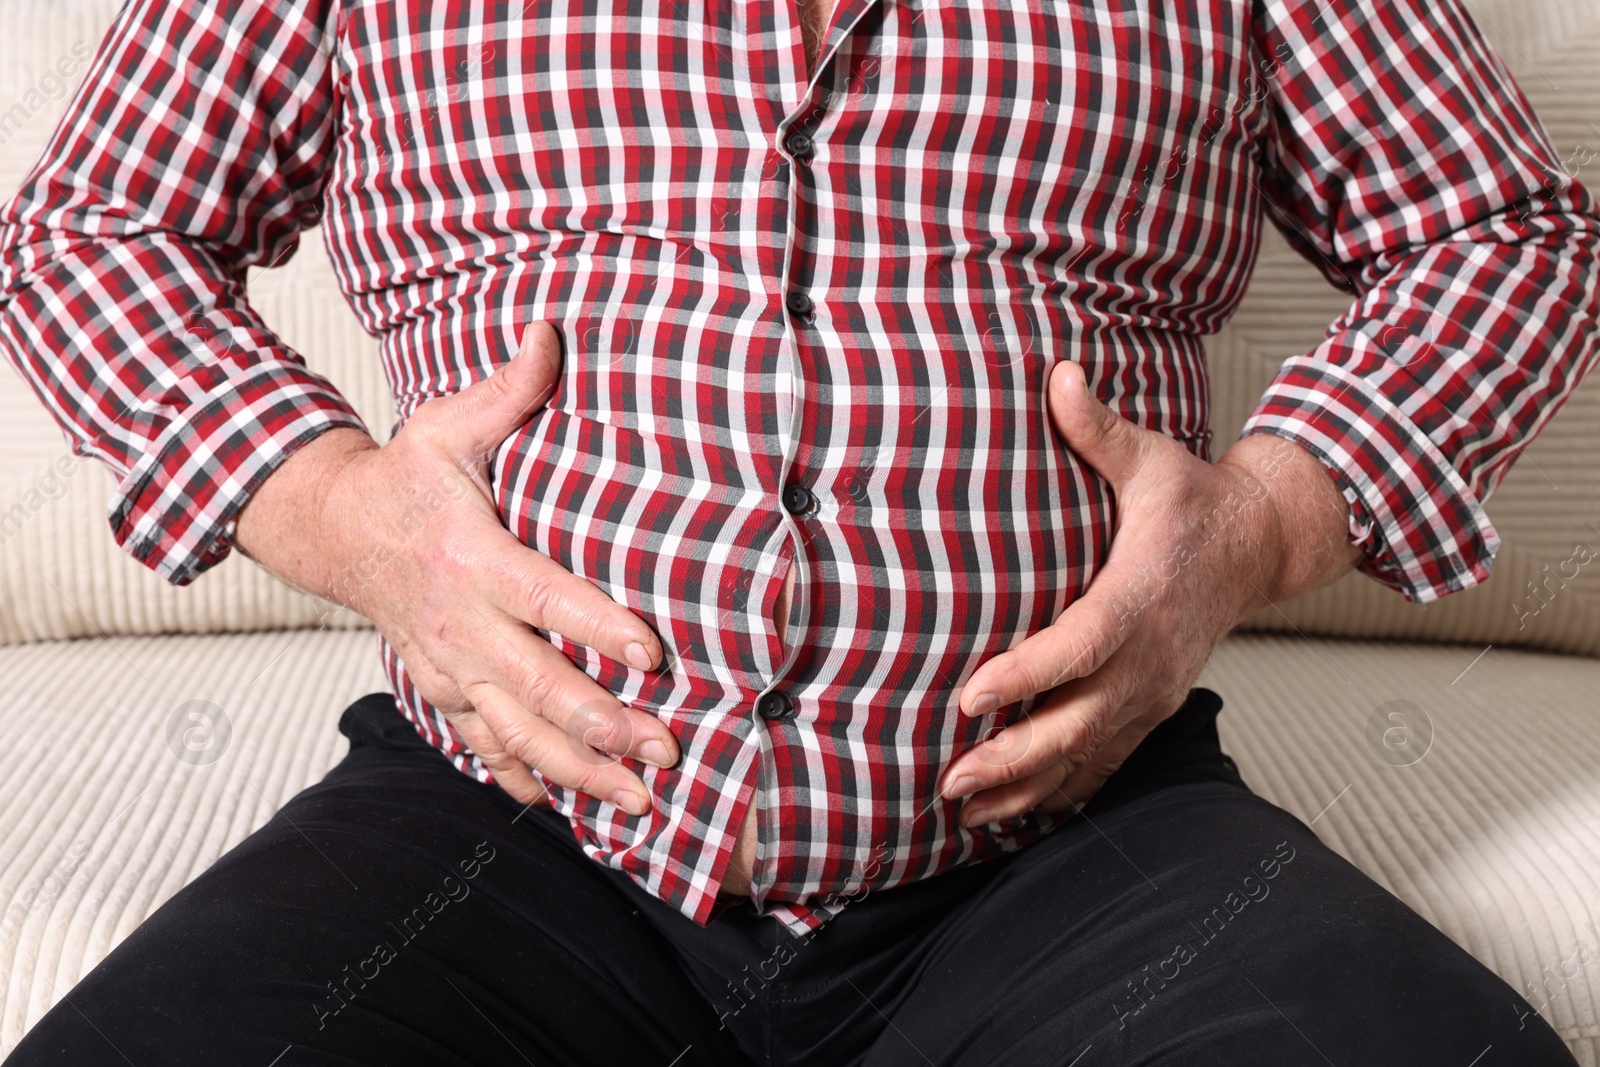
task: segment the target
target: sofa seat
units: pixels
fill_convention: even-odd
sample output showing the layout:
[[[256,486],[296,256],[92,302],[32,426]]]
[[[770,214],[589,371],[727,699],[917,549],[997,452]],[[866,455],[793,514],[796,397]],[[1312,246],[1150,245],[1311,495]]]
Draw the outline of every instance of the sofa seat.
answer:
[[[1593,781],[1600,740],[1590,721],[1600,682],[1600,660],[1494,650],[1236,635],[1223,645],[1201,681],[1224,696],[1223,740],[1253,788],[1311,824],[1323,838],[1525,993],[1557,1028],[1585,1067],[1600,1067],[1600,1024],[1595,1011],[1600,940],[1600,788]],[[9,1051],[33,1022],[148,914],[339,759],[346,746],[335,725],[348,701],[384,686],[371,631],[290,631],[243,635],[96,639],[0,647],[0,727],[8,741],[0,754],[0,853],[0,1052]],[[1381,707],[1383,730],[1374,735],[1368,722]]]
[[[230,636],[118,637],[0,647],[0,734],[8,739],[0,751],[0,909],[0,1056],[10,1051],[34,1022],[158,906],[271,816],[284,801],[322,776],[347,750],[336,724],[343,707],[361,695],[385,688],[373,632],[302,630]],[[228,716],[227,738],[214,726],[208,750],[195,720],[181,719],[174,747],[168,740],[173,713],[194,701],[207,701]]]
[[[1596,731],[1600,672],[1598,660],[1495,648],[1236,635],[1224,643],[1200,680],[1223,696],[1222,740],[1253,789],[1310,823],[1323,840],[1453,938],[1525,996],[1562,1035],[1583,1067],[1600,1066],[1600,779],[1600,731]],[[1421,742],[1418,708],[1431,724],[1431,744],[1420,758],[1397,747],[1406,737],[1385,732],[1410,728],[1412,747]]]

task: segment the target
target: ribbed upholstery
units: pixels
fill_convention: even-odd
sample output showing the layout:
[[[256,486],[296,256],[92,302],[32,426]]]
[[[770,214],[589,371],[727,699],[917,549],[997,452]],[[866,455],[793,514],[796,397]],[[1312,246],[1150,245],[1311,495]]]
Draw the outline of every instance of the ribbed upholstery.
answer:
[[[281,803],[325,773],[347,749],[336,729],[338,715],[356,696],[385,689],[372,632],[294,631],[250,635],[96,639],[0,648],[0,737],[0,899],[0,1056],[9,1050],[32,1023],[155,908],[271,815]],[[226,746],[215,729],[210,736],[220,757],[207,764],[183,762],[169,744],[169,720],[187,701],[206,700],[222,709],[232,727]]]
[[[1551,577],[1581,543],[1600,554],[1600,378],[1591,376],[1521,458],[1485,507],[1504,542],[1489,582],[1424,607],[1407,603],[1400,595],[1356,574],[1313,594],[1259,614],[1246,625],[1252,630],[1519,646],[1600,656],[1600,558],[1581,568],[1571,583]],[[1232,441],[1285,356],[1311,346],[1325,325],[1344,310],[1347,298],[1326,285],[1273,230],[1265,240],[1261,261],[1240,314],[1210,345],[1216,455]],[[1600,125],[1600,76],[1586,70],[1591,117]],[[1556,142],[1565,148],[1580,143],[1600,147],[1600,133],[1590,129],[1587,141],[1578,133]],[[1600,56],[1600,5],[1596,5],[1590,40],[1591,56]],[[1599,156],[1583,176],[1600,185]],[[1541,81],[1524,77],[1523,84],[1537,101]],[[1534,600],[1528,586],[1548,579],[1547,590]]]
[[[1600,1064],[1600,796],[1594,770],[1600,763],[1595,693],[1600,691],[1600,660],[1559,655],[1479,649],[1471,646],[1426,646],[1268,636],[1235,636],[1222,645],[1200,681],[1223,695],[1222,738],[1252,788],[1313,825],[1319,836],[1491,967],[1544,1012],[1586,1066]],[[1382,760],[1368,737],[1368,723],[1379,707],[1401,699],[1420,707],[1432,726],[1432,745],[1417,762],[1398,766]],[[1422,735],[1412,722],[1413,744]]]
[[[1589,382],[1529,451],[1487,508],[1506,543],[1491,583],[1423,610],[1358,577],[1256,619],[1252,626],[1310,636],[1231,638],[1203,679],[1225,696],[1224,739],[1256,789],[1313,823],[1323,837],[1539,1003],[1586,1067],[1600,1067],[1600,737],[1595,727],[1600,660],[1505,651],[1515,645],[1600,656],[1600,562],[1584,569],[1519,630],[1529,582],[1570,557],[1576,544],[1600,546],[1600,383]],[[0,651],[0,909],[0,1056],[74,982],[158,905],[336,760],[344,746],[333,725],[348,700],[383,686],[372,634],[337,630],[362,623],[283,587],[238,555],[185,590],[170,589],[119,553],[103,517],[111,483],[101,469],[81,462],[54,501],[27,495],[64,452],[61,437],[36,401],[8,371],[0,371],[0,645],[47,641]],[[1484,0],[1468,4],[1538,108],[1563,155],[1600,144],[1600,7],[1591,0]],[[1347,302],[1270,232],[1250,295],[1235,322],[1211,344],[1218,453],[1229,442],[1282,358],[1311,347]],[[116,0],[6,0],[0,7],[0,195],[10,194],[44,145],[64,97],[30,111],[43,72],[80,42],[96,43],[120,5]],[[251,299],[281,334],[348,394],[381,437],[393,418],[374,345],[346,311],[315,233],[287,268],[254,277]],[[1382,763],[1367,738],[1367,723],[1379,705],[1403,698],[1423,708],[1436,730],[1432,750],[1410,767]],[[201,698],[223,708],[234,729],[226,753],[209,766],[182,762],[168,745],[166,721],[182,703]],[[1466,642],[1460,645],[1344,643],[1321,635]],[[294,629],[237,636],[125,637]],[[1600,186],[1600,157],[1581,176]]]
[[[1331,844],[1534,1000],[1588,1067],[1600,1067],[1600,940],[1595,887],[1600,884],[1600,796],[1592,777],[1600,756],[1592,693],[1600,690],[1600,660],[1494,650],[1474,664],[1475,649],[1243,636],[1225,642],[1201,682],[1224,694],[1223,739],[1253,788],[1309,822]],[[338,759],[345,745],[333,727],[349,700],[383,686],[370,633],[296,631],[231,636],[103,639],[0,648],[0,734],[9,742],[0,748],[0,900],[14,918],[0,916],[0,1053],[140,920]],[[1413,766],[1381,762],[1366,740],[1366,722],[1381,704],[1409,699],[1426,712],[1435,728],[1432,748]],[[177,708],[199,698],[223,708],[233,729],[223,756],[209,765],[187,765],[169,748],[167,722]],[[79,841],[83,856],[69,876],[51,878]]]

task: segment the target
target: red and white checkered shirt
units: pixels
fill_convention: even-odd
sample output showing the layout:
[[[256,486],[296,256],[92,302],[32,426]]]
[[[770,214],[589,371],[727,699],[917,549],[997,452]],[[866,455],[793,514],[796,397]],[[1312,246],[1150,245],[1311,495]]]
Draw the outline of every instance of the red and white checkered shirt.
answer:
[[[1123,415],[1209,455],[1205,339],[1237,308],[1268,217],[1356,301],[1318,348],[1287,360],[1248,428],[1294,439],[1324,461],[1352,504],[1368,573],[1423,602],[1483,580],[1498,542],[1480,502],[1595,360],[1600,220],[1458,1],[841,0],[810,77],[795,5],[777,0],[535,0],[524,5],[434,0],[130,0],[38,168],[4,210],[0,348],[31,379],[82,454],[100,457],[123,477],[110,521],[130,553],[180,583],[226,556],[234,517],[256,486],[301,443],[357,416],[251,312],[244,268],[283,259],[319,219],[348,302],[381,344],[400,417],[493,371],[533,319],[556,322],[567,346],[559,392],[497,455],[494,486],[509,529],[655,626],[669,667],[647,675],[555,636],[554,643],[624,702],[660,715],[683,743],[676,769],[640,768],[656,807],[639,819],[586,796],[554,790],[586,849],[697,920],[708,920],[747,806],[759,806],[755,902],[800,931],[825,919],[845,895],[895,885],[1019,847],[1053,825],[1032,815],[969,832],[935,787],[943,768],[991,727],[957,713],[957,692],[979,663],[1046,625],[1087,586],[1113,535],[1109,490],[1051,432],[1043,390],[1052,364],[1070,358]],[[400,707],[466,773],[487,774],[388,654]],[[800,567],[791,654],[778,643],[769,613],[788,567]]]

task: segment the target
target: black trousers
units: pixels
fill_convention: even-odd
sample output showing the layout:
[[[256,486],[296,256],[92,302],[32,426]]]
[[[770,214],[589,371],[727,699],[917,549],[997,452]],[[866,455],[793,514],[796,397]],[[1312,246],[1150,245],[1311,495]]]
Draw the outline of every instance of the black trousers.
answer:
[[[1014,856],[860,898],[809,938],[794,939],[775,922],[732,909],[703,929],[582,855],[563,820],[467,779],[424,744],[381,694],[355,703],[340,724],[353,749],[341,764],[159,910],[77,986],[18,1046],[8,1064],[259,1064],[561,1064],[684,1067],[689,1064],[1054,1065],[1387,1065],[1458,1067],[1574,1065],[1561,1040],[1508,985],[1325,846],[1300,821],[1249,792],[1216,741],[1217,695],[1195,689],[1182,710],[1153,734],[1073,823]]]

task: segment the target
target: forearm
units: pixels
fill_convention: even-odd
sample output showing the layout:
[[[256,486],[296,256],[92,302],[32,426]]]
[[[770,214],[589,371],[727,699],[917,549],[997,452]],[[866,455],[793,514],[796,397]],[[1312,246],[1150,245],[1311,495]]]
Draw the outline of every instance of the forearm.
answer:
[[[1286,361],[1244,428],[1296,441],[1336,474],[1362,548],[1361,571],[1421,603],[1484,582],[1500,540],[1482,505],[1511,464],[1600,357],[1600,207],[1570,173],[1594,162],[1586,152],[1560,157],[1519,90],[1491,54],[1459,0],[1398,0],[1380,10],[1352,8],[1332,24],[1310,5],[1270,5],[1252,28],[1258,55],[1294,57],[1273,67],[1259,184],[1284,235],[1334,282],[1358,297],[1316,348]]]
[[[288,457],[332,428],[360,427],[360,419],[329,382],[309,370],[252,309],[245,290],[246,269],[287,261],[321,202],[337,134],[333,38],[339,7],[327,0],[293,0],[273,5],[130,0],[113,24],[46,153],[0,210],[0,350],[37,389],[80,453],[102,459],[120,481],[110,514],[115,538],[131,555],[177,585],[186,583],[227,555],[239,510]]]
[[[380,447],[364,430],[336,427],[301,447],[268,477],[238,515],[234,542],[244,553],[278,577],[299,588],[330,599],[340,600],[335,559],[339,524],[331,512],[334,485],[354,457]]]

